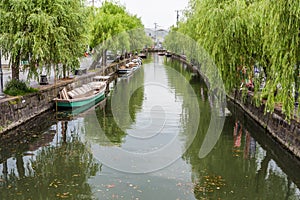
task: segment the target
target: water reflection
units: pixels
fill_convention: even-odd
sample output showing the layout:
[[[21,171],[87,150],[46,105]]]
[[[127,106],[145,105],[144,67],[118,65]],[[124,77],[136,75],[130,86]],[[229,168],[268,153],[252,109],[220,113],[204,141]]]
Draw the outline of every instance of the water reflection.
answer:
[[[228,117],[225,126],[222,137],[217,144],[214,150],[210,155],[203,159],[199,159],[194,153],[199,149],[199,143],[195,142],[184,156],[184,158],[192,167],[192,179],[194,186],[194,194],[197,199],[288,199],[299,199],[300,195],[299,186],[296,185],[299,183],[299,172],[294,172],[288,175],[281,169],[284,168],[294,166],[294,170],[299,169],[299,165],[292,160],[287,160],[284,166],[279,166],[275,160],[277,158],[269,150],[267,151],[260,145],[261,137],[256,134],[252,134],[252,131],[259,131],[258,133],[265,132],[261,128],[249,122],[245,116],[243,119],[232,117]],[[271,148],[278,148],[277,144],[272,140],[264,138],[263,142],[268,143],[274,147]],[[198,132],[196,140],[197,141],[201,140]]]
[[[51,126],[50,130],[41,135],[39,139],[26,144],[21,144],[13,151],[11,155],[1,162],[0,169],[0,199],[33,199],[57,199],[61,198],[80,199],[92,199],[92,190],[87,181],[91,176],[95,176],[97,172],[101,169],[101,165],[95,161],[86,144],[81,139],[80,130],[74,128],[74,124],[69,125],[68,121],[61,121]],[[54,129],[58,130],[57,134],[53,134]],[[70,127],[74,130],[68,131]]]
[[[191,177],[195,199],[300,199],[299,182],[300,175],[299,162],[287,159],[284,165],[278,166],[278,154],[272,154],[276,148],[281,154],[280,159],[286,158],[286,155],[282,155],[283,149],[279,150],[279,145],[271,139],[261,136],[266,136],[265,130],[256,124],[240,110],[235,106],[231,105],[230,110],[235,114],[231,117],[227,117],[222,135],[213,150],[207,157],[200,159],[197,153],[201,146],[207,131],[207,127],[210,117],[210,109],[206,86],[203,80],[199,77],[194,75],[193,71],[186,66],[171,60],[165,60],[165,64],[172,67],[183,74],[193,87],[197,95],[201,113],[198,132],[191,146],[183,156],[187,163],[191,165],[192,172]],[[292,168],[293,165],[295,171],[287,175],[282,169]],[[174,85],[179,90],[181,85]],[[172,76],[170,80],[172,83]]]

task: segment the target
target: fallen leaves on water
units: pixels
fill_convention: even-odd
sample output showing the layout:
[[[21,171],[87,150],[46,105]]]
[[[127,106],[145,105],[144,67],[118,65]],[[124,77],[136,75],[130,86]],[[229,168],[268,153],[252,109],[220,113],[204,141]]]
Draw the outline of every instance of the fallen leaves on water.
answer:
[[[55,180],[48,185],[51,187],[58,188],[60,184],[61,186],[62,183],[61,182],[55,179]]]
[[[70,197],[70,193],[68,192],[64,193],[60,193],[56,194],[56,196],[63,199],[68,198]]]
[[[115,186],[115,184],[110,184],[105,187],[107,188],[114,188]]]
[[[225,186],[225,181],[221,176],[213,175],[206,175],[208,176],[203,176],[203,182],[198,182],[200,183],[196,184],[194,190],[199,192],[206,193],[212,193],[217,190],[221,190],[222,187]]]
[[[233,152],[238,153],[243,152],[239,149],[233,149]]]
[[[233,156],[236,157],[240,157],[243,151],[239,149],[235,149],[235,147],[232,152],[233,152]]]
[[[182,186],[182,183],[180,182],[175,185],[177,186]]]
[[[79,177],[81,175],[79,174],[74,174],[73,177]]]

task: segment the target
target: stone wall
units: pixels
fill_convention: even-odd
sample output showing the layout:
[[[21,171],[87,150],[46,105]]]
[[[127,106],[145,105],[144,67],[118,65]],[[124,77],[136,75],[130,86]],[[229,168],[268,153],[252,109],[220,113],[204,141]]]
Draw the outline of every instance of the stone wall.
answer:
[[[286,119],[285,115],[281,113],[280,107],[275,107],[274,113],[265,113],[264,105],[256,107],[253,101],[253,93],[249,91],[244,98],[240,92],[236,92],[232,95],[228,95],[231,101],[232,101],[238,105],[262,126],[281,144],[288,150],[290,151],[300,159],[300,124],[297,119],[293,119],[289,122],[284,119]]]
[[[63,87],[72,88],[76,88],[82,85],[92,81],[93,77],[97,75],[106,75],[114,73],[118,69],[119,64],[113,64],[103,69],[98,69],[97,71],[84,74],[68,80],[61,80],[57,81],[55,85],[41,85],[38,92],[22,96],[15,97],[11,97],[0,99],[0,136],[2,136],[6,131],[10,130],[35,117],[41,114],[46,111],[54,108],[54,104],[53,99],[57,96],[59,92]]]
[[[294,155],[300,159],[300,121],[296,119],[293,119],[288,123],[284,114],[282,114],[280,107],[275,107],[274,113],[265,113],[264,104],[256,108],[253,98],[253,94],[250,90],[243,99],[241,92],[236,92],[235,94],[227,95],[229,99],[240,107],[248,114],[258,123],[266,130],[266,134],[270,134],[273,138],[281,144],[283,148],[287,149],[289,151]],[[179,60],[182,62],[193,68],[193,70],[197,70],[200,75],[205,79],[207,78],[197,69],[199,68],[192,66],[183,56],[173,54],[171,58]]]

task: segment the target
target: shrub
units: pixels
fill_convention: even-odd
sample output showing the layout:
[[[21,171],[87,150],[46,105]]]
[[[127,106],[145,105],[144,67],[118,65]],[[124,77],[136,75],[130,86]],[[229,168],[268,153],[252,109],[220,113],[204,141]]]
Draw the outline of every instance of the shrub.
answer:
[[[29,88],[25,82],[25,81],[18,80],[12,79],[14,80],[11,80],[5,84],[5,88],[4,93],[11,96],[16,96],[23,95],[29,93],[37,92],[38,90],[34,88],[30,87]]]

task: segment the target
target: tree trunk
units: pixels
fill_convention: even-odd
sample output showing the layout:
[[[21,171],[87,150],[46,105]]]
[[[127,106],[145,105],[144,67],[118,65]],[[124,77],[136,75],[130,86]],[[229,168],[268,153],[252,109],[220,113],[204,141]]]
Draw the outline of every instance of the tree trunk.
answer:
[[[98,53],[98,51],[95,55],[95,60],[94,58],[93,62],[89,68],[89,70],[93,70],[96,69],[97,66],[102,56],[102,50],[101,53]],[[102,65],[102,62],[101,63]]]
[[[63,78],[65,79],[66,78],[66,74],[67,68],[65,64],[63,66]]]
[[[19,178],[24,178],[25,176],[24,161],[22,155],[18,154],[17,153],[16,159],[16,163],[18,174],[19,174]]]
[[[17,55],[12,61],[12,79],[19,80],[19,71],[20,59],[20,55],[19,51]]]
[[[107,62],[106,53],[107,55],[107,50],[106,48],[103,52],[102,59],[103,63],[102,66],[105,67]]]

